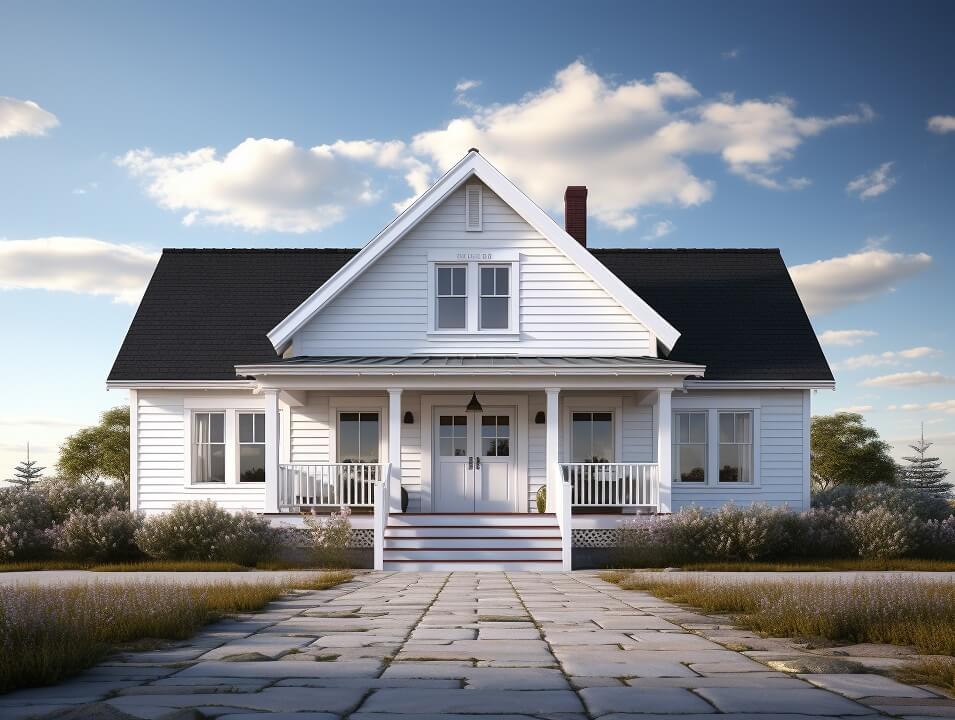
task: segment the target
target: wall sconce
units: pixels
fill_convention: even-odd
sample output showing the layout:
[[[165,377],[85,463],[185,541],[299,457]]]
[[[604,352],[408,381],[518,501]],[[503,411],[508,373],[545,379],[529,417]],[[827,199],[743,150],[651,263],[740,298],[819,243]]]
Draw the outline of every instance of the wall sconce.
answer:
[[[414,417],[412,411],[405,411],[403,419],[404,424],[414,424]]]
[[[535,424],[545,424],[546,415],[544,411],[538,411],[535,416]]]

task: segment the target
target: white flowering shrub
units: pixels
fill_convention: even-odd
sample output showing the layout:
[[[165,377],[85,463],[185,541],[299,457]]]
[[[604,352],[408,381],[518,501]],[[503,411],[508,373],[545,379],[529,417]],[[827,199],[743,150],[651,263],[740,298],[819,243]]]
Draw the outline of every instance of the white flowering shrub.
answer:
[[[885,507],[878,506],[868,510],[858,510],[847,513],[842,518],[854,552],[860,557],[885,559],[902,557],[910,554],[918,547],[921,529],[925,524],[910,514],[897,512]]]
[[[339,511],[324,517],[309,515],[305,515],[305,524],[309,531],[316,560],[321,566],[344,566],[347,561],[347,550],[350,544],[352,527],[350,520],[351,511],[349,507],[343,505]]]
[[[117,562],[133,559],[141,554],[135,540],[135,535],[142,523],[139,516],[126,510],[114,508],[98,514],[77,511],[72,512],[57,530],[54,545],[56,550],[71,558],[82,561]]]
[[[797,517],[786,508],[776,508],[761,504],[742,506],[727,504],[709,516],[708,534],[702,539],[703,555],[715,560],[742,560],[751,561],[775,559],[786,555],[790,550],[796,535]]]
[[[135,534],[136,544],[150,557],[165,560],[229,561],[249,565],[270,558],[275,550],[278,536],[267,521],[248,511],[231,513],[221,508],[211,499],[177,503],[169,512],[147,518]]]
[[[949,560],[955,558],[955,516],[950,516],[942,521],[934,520],[926,521],[920,528],[917,553],[920,557]]]
[[[895,513],[924,520],[936,520],[941,521],[952,515],[952,507],[947,500],[903,484],[891,485],[880,483],[864,485],[839,485],[827,490],[816,493],[813,497],[813,507],[832,508],[843,513],[884,508]]]
[[[63,523],[72,512],[77,511],[89,514],[101,514],[115,508],[123,510],[129,509],[128,489],[123,483],[84,479],[70,480],[58,477],[50,477],[42,479],[34,490],[45,499],[54,522]]]
[[[41,557],[49,551],[51,543],[50,529],[53,521],[43,496],[29,489],[23,488],[0,488],[0,562],[11,562]]]
[[[831,507],[818,507],[797,516],[796,538],[792,550],[794,556],[809,558],[844,558],[855,554],[844,520],[844,514]]]

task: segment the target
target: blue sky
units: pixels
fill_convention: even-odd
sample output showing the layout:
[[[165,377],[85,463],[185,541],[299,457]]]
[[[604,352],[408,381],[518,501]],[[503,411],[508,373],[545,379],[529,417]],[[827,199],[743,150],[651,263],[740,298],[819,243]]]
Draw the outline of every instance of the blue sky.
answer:
[[[8,382],[0,410],[0,468],[12,467],[29,439],[43,463],[52,464],[61,437],[126,398],[103,383],[160,247],[360,246],[392,218],[399,207],[473,144],[559,220],[560,188],[569,183],[591,187],[591,243],[596,246],[781,247],[836,369],[839,390],[816,394],[817,412],[856,407],[900,450],[922,423],[949,467],[955,465],[955,347],[951,324],[955,169],[955,55],[948,37],[955,13],[947,3],[512,3],[487,1],[475,15],[452,3],[110,3],[5,2],[0,15],[0,330],[5,338],[0,370]]]

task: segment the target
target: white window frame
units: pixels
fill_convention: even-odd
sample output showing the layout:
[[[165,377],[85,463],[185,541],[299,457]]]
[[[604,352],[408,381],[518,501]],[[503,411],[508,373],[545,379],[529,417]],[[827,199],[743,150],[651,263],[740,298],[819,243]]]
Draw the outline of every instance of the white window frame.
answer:
[[[516,251],[492,251],[470,252],[449,250],[429,252],[428,275],[428,336],[435,340],[450,335],[465,335],[478,336],[490,341],[496,340],[511,341],[520,333],[520,254]],[[463,329],[441,329],[437,327],[437,271],[438,267],[467,267],[466,323]],[[509,267],[509,302],[508,325],[507,329],[480,329],[480,271],[482,267]]]
[[[681,408],[674,410],[672,414],[671,437],[671,466],[674,470],[672,479],[672,483],[691,487],[705,487],[709,485],[712,478],[710,463],[711,450],[709,441],[712,435],[708,411],[704,409]],[[694,481],[684,480],[676,475],[678,460],[676,449],[683,445],[702,445],[704,452],[704,481]],[[679,443],[678,438],[678,420],[680,415],[702,415],[704,419],[704,425],[705,435],[703,443]]]
[[[241,449],[243,445],[261,446],[265,450],[266,445],[265,438],[260,442],[254,442],[254,427],[255,423],[253,419],[253,442],[243,442],[241,438],[241,416],[244,415],[266,415],[265,410],[260,410],[243,409],[236,411],[235,433],[236,441],[235,451],[236,459],[236,481],[242,485],[264,486],[265,481],[256,481],[252,480],[246,481],[241,479]]]
[[[387,463],[389,448],[389,439],[388,398],[351,396],[330,396],[329,401],[328,427],[329,433],[328,444],[328,463],[340,463],[339,448],[339,418],[341,413],[356,412],[377,412],[379,416],[379,463]]]
[[[370,464],[383,464],[382,453],[383,445],[382,438],[384,431],[382,424],[382,415],[381,410],[374,408],[359,408],[355,409],[341,408],[337,409],[335,417],[336,439],[336,457],[341,458],[341,451],[340,446],[341,434],[340,430],[341,418],[342,414],[358,414],[360,419],[360,414],[376,414],[378,417],[378,458],[377,463]],[[340,459],[339,462],[345,462]]]
[[[238,413],[262,413],[266,411],[262,397],[209,397],[193,396],[183,398],[183,486],[186,491],[192,490],[205,497],[215,497],[208,492],[215,488],[236,492],[252,494],[264,492],[265,482],[243,482],[239,480]],[[225,413],[225,443],[226,449],[225,482],[194,482],[195,474],[193,454],[194,414],[208,412]],[[279,444],[280,462],[288,462],[290,413],[288,408],[280,405],[280,433]]]
[[[470,321],[470,316],[473,303],[471,296],[471,282],[472,268],[466,263],[436,263],[430,268],[433,292],[429,293],[431,305],[432,327],[435,332],[450,333],[458,333],[467,332]],[[438,322],[439,317],[438,306],[439,298],[459,298],[463,297],[465,306],[464,319],[464,327],[458,328],[438,328]],[[438,273],[443,269],[448,269],[452,271],[451,295],[439,295],[439,284],[437,279]],[[463,269],[465,273],[465,288],[463,296],[454,294],[453,269]]]
[[[744,400],[741,395],[738,402],[730,398],[723,399],[689,398],[686,404],[680,403],[673,408],[671,416],[671,438],[673,436],[677,413],[690,412],[707,412],[707,454],[706,481],[702,483],[673,480],[673,485],[688,489],[693,488],[703,491],[717,491],[724,492],[729,488],[747,490],[761,487],[761,409],[758,401]],[[720,482],[719,477],[719,413],[750,413],[752,425],[752,460],[753,476],[751,482]],[[671,463],[673,462],[672,453],[673,444],[671,441]]]
[[[562,441],[559,445],[560,462],[572,462],[572,416],[574,412],[609,412],[612,417],[614,457],[609,461],[613,463],[622,463],[624,458],[623,425],[623,402],[621,397],[579,396],[570,395],[560,400],[562,425],[563,429]]]
[[[513,271],[510,264],[503,263],[499,264],[487,263],[482,263],[478,265],[478,276],[477,280],[478,284],[477,296],[478,312],[478,330],[481,332],[508,332],[513,321],[511,310],[513,304],[511,276]],[[486,328],[482,327],[483,319],[481,315],[484,298],[506,298],[507,302],[508,326],[505,328]],[[481,285],[481,276],[486,268],[493,270],[503,269],[507,270],[507,281],[508,291],[506,295],[495,294],[487,295],[483,293]],[[495,290],[497,283],[495,271]]]
[[[229,451],[228,414],[225,410],[209,409],[195,410],[191,415],[191,420],[188,434],[189,438],[191,475],[194,479],[197,475],[198,453],[199,443],[196,438],[197,416],[202,415],[209,416],[210,432],[211,439],[211,416],[216,415],[221,415],[223,420],[223,438],[221,443],[215,443],[211,441],[201,444],[206,446],[221,445],[223,452],[223,481],[205,481],[192,483],[199,486],[222,487],[228,483]]]
[[[727,409],[718,409],[716,413],[717,449],[716,467],[718,474],[721,466],[719,454],[723,444],[739,446],[748,445],[750,449],[751,477],[749,481],[722,481],[717,473],[716,479],[718,485],[730,487],[748,487],[754,485],[756,474],[756,460],[757,456],[755,451],[757,430],[755,423],[755,413],[751,410]],[[745,415],[749,416],[751,434],[749,443],[724,443],[719,435],[719,418],[723,415]],[[734,436],[735,434],[735,420],[734,422]]]

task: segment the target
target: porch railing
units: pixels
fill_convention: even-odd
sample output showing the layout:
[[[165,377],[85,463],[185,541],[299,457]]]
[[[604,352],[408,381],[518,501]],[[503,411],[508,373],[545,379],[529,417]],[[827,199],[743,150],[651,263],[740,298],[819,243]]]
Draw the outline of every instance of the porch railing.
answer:
[[[376,484],[387,482],[390,465],[386,463],[370,464],[333,463],[329,464],[280,464],[279,469],[278,503],[281,510],[292,510],[303,507],[336,506],[375,507]]]
[[[561,470],[564,480],[570,483],[571,504],[575,507],[646,507],[657,508],[659,501],[659,474],[657,465],[648,463],[561,463]]]

